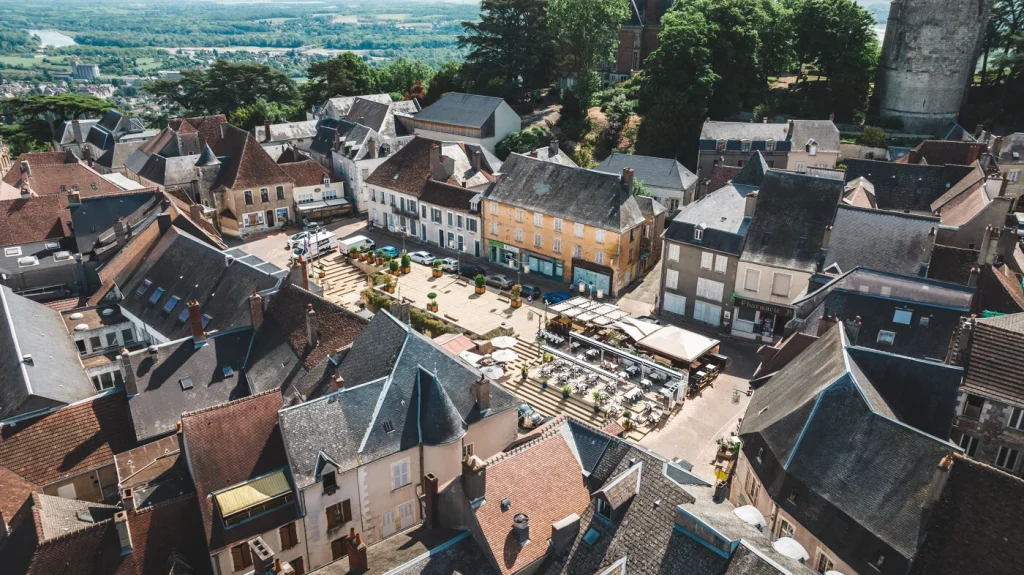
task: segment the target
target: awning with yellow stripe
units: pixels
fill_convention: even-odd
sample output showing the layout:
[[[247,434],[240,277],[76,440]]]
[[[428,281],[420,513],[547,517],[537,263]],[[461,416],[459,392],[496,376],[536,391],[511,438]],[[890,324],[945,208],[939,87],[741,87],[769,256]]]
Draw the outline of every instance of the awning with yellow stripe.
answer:
[[[223,518],[260,504],[290,491],[290,486],[283,470],[279,470],[271,474],[258,478],[243,485],[235,487],[215,495],[216,501],[220,509]]]

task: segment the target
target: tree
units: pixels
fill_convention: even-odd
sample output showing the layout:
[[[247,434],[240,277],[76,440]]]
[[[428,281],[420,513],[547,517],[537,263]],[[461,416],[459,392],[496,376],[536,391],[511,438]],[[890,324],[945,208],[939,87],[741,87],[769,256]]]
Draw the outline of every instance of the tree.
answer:
[[[346,96],[363,95],[371,93],[374,87],[374,73],[362,58],[351,52],[346,52],[332,59],[313,63],[307,69],[308,82],[302,86],[303,100],[306,106],[322,105],[328,98],[336,96]]]
[[[556,124],[566,137],[570,140],[578,140],[589,131],[591,124],[589,117],[589,110],[593,100],[593,96],[597,89],[599,82],[596,72],[585,72],[578,79],[572,89],[568,89],[562,92],[562,106],[559,118]]]
[[[526,154],[548,144],[550,140],[550,135],[542,128],[538,126],[531,129],[520,132],[513,132],[509,134],[496,145],[495,152],[498,158],[503,161],[513,153]]]
[[[56,125],[63,121],[78,119],[83,116],[99,116],[116,107],[107,101],[93,96],[73,93],[65,93],[53,95],[36,95],[6,99],[0,102],[0,107],[10,122],[19,124],[19,136],[14,136],[39,142],[47,142],[53,138]]]
[[[601,62],[611,58],[618,44],[618,31],[621,26],[630,16],[629,0],[550,0],[549,13],[549,27],[558,44],[560,55],[569,68],[578,76],[587,71],[594,71]]]
[[[885,148],[888,144],[889,135],[879,127],[871,126],[865,126],[859,139],[859,143],[866,146],[877,148]]]
[[[836,114],[837,118],[848,121],[853,119],[854,115],[865,108],[879,54],[879,46],[874,29],[874,19],[869,13],[852,0],[796,0],[793,5],[791,18],[796,56],[801,64],[814,64],[826,78],[825,93],[828,109]]]
[[[252,104],[238,108],[231,113],[228,119],[231,124],[246,130],[251,130],[257,126],[263,125],[266,119],[275,124],[286,121],[295,117],[298,111],[297,106],[293,105],[283,105],[276,103],[269,103],[262,98]]]
[[[483,0],[479,22],[463,22],[466,33],[458,37],[459,47],[468,51],[466,58],[466,72],[483,91],[494,93],[517,100],[525,90],[547,86],[553,76],[554,66],[555,43],[548,26],[548,0]]]
[[[983,47],[982,84],[986,83],[988,63],[992,54],[1013,56],[1015,52],[1020,53],[1020,48],[1018,44],[1021,32],[1024,31],[1024,0],[995,0],[992,6],[991,18],[987,29]],[[1005,59],[996,58],[997,69],[995,78],[991,79],[997,84],[1003,79],[1006,72]]]
[[[650,192],[642,180],[638,179],[634,179],[633,184],[633,188],[632,195],[635,196],[650,197],[651,193]]]
[[[254,104],[259,100],[284,106],[293,106],[298,100],[298,92],[294,82],[284,73],[262,64],[232,62],[217,59],[207,70],[194,69],[181,71],[181,78],[174,80],[158,80],[146,85],[146,91],[163,98],[187,113],[200,115],[207,114],[221,114],[230,115],[240,108]]]
[[[399,57],[386,66],[376,69],[376,91],[390,93],[406,94],[416,82],[427,84],[431,81],[435,71],[423,62],[403,57]]]
[[[464,92],[469,91],[467,87],[465,79],[462,72],[463,65],[456,61],[447,61],[442,64],[430,82],[428,91],[421,103],[424,106],[428,106],[438,100],[445,94],[451,92]]]

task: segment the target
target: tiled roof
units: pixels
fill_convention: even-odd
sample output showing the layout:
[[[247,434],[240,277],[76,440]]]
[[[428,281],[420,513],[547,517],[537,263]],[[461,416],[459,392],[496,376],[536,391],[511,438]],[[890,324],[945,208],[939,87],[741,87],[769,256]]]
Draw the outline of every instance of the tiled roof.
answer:
[[[965,141],[937,140],[925,140],[908,154],[899,160],[902,163],[935,165],[940,166],[951,164],[967,166],[979,160],[986,147],[984,143]]]
[[[743,168],[736,166],[727,166],[723,164],[717,164],[712,169],[705,194],[713,192],[727,185]]]
[[[773,139],[779,142],[787,140],[788,124],[784,123],[725,122],[717,121],[707,121],[703,124],[700,136],[701,140],[716,140],[720,139],[741,141],[745,139],[761,141]]]
[[[949,190],[931,204],[930,209],[933,213],[940,210],[949,202],[970,188],[985,180],[985,173],[979,162],[971,164],[972,170],[958,182],[952,185]]]
[[[12,163],[12,171],[19,171],[21,161],[28,161],[31,167],[38,165],[78,163],[78,159],[71,151],[60,151],[38,152],[29,152],[19,155]]]
[[[10,246],[52,239],[60,239],[71,235],[66,223],[70,218],[67,209],[66,197],[61,195],[53,195],[11,200],[0,202],[0,242],[1,246]]]
[[[432,180],[428,180],[424,185],[420,194],[420,201],[432,205],[468,212],[471,210],[471,199],[480,193],[457,186]]]
[[[751,219],[745,216],[746,200],[747,195],[756,191],[755,187],[729,184],[681,208],[679,212],[668,225],[664,235],[665,239],[691,244],[713,250],[737,255],[741,252]],[[701,226],[704,231],[700,240],[695,239],[694,231],[697,226]]]
[[[15,515],[33,493],[41,492],[41,488],[5,467],[0,466],[0,514],[3,518],[0,522],[0,530],[4,529],[14,519]]]
[[[928,275],[929,278],[944,281],[949,281],[967,285],[971,270],[975,266],[979,256],[980,251],[936,244],[933,249]]]
[[[5,426],[0,434],[0,464],[37,485],[44,486],[107,465],[113,465],[113,455],[133,447],[131,425],[124,393],[116,392],[111,394],[63,408],[47,415],[13,426]]]
[[[172,118],[168,123],[169,128],[185,132],[196,132],[207,145],[215,146],[221,140],[221,125],[227,123],[225,115],[211,115],[209,116],[204,116],[181,118]]]
[[[41,529],[44,540],[48,540],[82,529],[90,528],[96,523],[112,518],[115,512],[119,510],[117,506],[70,499],[44,494],[36,494],[33,498],[36,511],[40,520],[39,528]],[[87,515],[91,518],[84,521],[78,514]]]
[[[100,268],[98,275],[101,284],[100,288],[86,301],[87,305],[97,305],[117,283],[123,284],[129,275],[161,237],[159,225],[154,223],[150,225],[129,240],[127,244],[120,249],[115,256]]]
[[[72,191],[78,191],[81,198],[124,193],[124,189],[110,181],[94,170],[84,165],[77,163],[67,163],[63,164],[49,164],[37,166],[31,166],[31,178],[25,178],[15,166],[4,176],[3,181],[18,189],[26,185],[40,196],[56,194],[65,194]]]
[[[1017,405],[1024,405],[1024,384],[1021,380],[1021,373],[1024,373],[1024,313],[979,319],[975,321],[965,367],[964,389],[999,401]]]
[[[317,162],[311,159],[299,161],[278,164],[290,178],[296,187],[322,186],[325,177],[330,180],[333,179],[330,172]]]
[[[287,505],[272,512],[225,530],[211,493],[267,474],[285,468],[288,464],[277,423],[277,412],[281,405],[281,394],[277,389],[193,413],[184,415],[182,419],[184,440],[202,514],[203,525],[210,551],[215,551],[237,541],[244,540],[295,520],[298,509],[293,505]]]
[[[291,178],[267,153],[250,133],[232,126],[228,126],[222,139],[214,147],[217,156],[224,158],[215,187],[223,186],[229,189],[255,188],[290,182]]]
[[[367,180],[367,184],[416,196],[420,194],[425,182],[431,177],[431,155],[434,145],[440,146],[440,150],[446,161],[450,160],[453,170],[446,183],[462,186],[464,181],[468,187],[479,187],[494,181],[493,172],[497,171],[484,152],[479,172],[472,168],[470,154],[481,149],[477,146],[460,143],[442,142],[416,137],[374,170]]]

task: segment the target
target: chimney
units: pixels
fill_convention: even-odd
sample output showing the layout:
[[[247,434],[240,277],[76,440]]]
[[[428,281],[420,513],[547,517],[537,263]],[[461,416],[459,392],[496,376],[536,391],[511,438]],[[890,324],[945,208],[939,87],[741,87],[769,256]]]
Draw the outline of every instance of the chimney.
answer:
[[[559,151],[559,140],[556,138],[552,138],[549,143],[549,151],[551,155],[557,155]]]
[[[264,312],[262,298],[255,289],[249,297],[249,306],[252,326],[254,330],[258,330],[264,320]]]
[[[306,319],[306,326],[307,344],[310,349],[315,348],[318,343],[318,328],[317,324],[316,313],[313,308],[312,304],[307,304]]]
[[[482,166],[482,153],[478,150],[474,150],[471,154],[471,164],[474,171],[480,171]]]
[[[20,171],[24,176],[25,179],[30,179],[32,176],[30,165],[27,160],[20,161]]]
[[[660,22],[660,15],[658,12],[658,0],[647,0],[647,4],[644,19],[644,24],[649,26]]]
[[[72,191],[68,192],[68,206],[75,205],[81,205],[81,200],[80,191]]]
[[[450,170],[443,153],[442,147],[435,142],[430,149],[430,160],[429,164],[430,170],[430,178],[436,181],[446,181],[451,174],[454,168],[453,162]]]
[[[794,120],[789,120],[787,134],[792,135],[794,128],[795,125]]]
[[[834,122],[835,120],[835,116],[834,112],[831,112],[829,116],[829,120],[830,122]]]
[[[349,570],[354,573],[361,573],[368,570],[367,547],[363,541],[360,534],[356,532],[354,528],[351,528],[348,540],[348,548]]]
[[[192,336],[196,345],[204,343],[206,338],[202,323],[202,316],[199,302],[194,299],[187,301],[187,307],[190,327]]]
[[[490,408],[490,381],[488,377],[484,376],[472,385],[472,393],[476,404],[481,412],[484,412]]]
[[[119,249],[127,244],[128,238],[129,227],[126,221],[122,216],[118,216],[115,220],[113,226],[115,236],[116,244]]]
[[[751,191],[745,198],[744,213],[744,217],[753,218],[755,214],[756,210],[756,204],[758,193],[757,191]]]
[[[165,233],[170,229],[171,225],[171,219],[170,214],[162,213],[157,216],[157,222],[159,230],[161,235]]]
[[[334,148],[339,151],[342,147],[340,130],[339,132],[336,128],[334,135]]]
[[[464,457],[461,476],[463,490],[468,500],[475,505],[479,502],[483,502],[486,491],[486,466],[484,462],[474,455]]]
[[[949,473],[955,463],[954,458],[952,454],[947,454],[939,462],[933,473],[933,478],[927,499],[923,507],[927,510],[932,509],[940,497],[947,483],[950,474]]]
[[[367,156],[372,159],[377,158],[379,149],[376,140],[371,138],[367,143]]]
[[[269,118],[265,116],[264,123],[264,128],[265,132],[264,135],[264,142],[271,142],[271,123]]]
[[[130,397],[138,393],[136,377],[130,362],[129,352],[126,348],[122,348],[120,352],[121,371],[127,396]]]
[[[85,146],[82,148],[84,159],[86,160],[88,167],[92,168],[94,165],[94,159],[92,156],[91,150],[89,146]]]
[[[620,180],[623,186],[628,193],[632,193],[633,188],[634,174],[634,170],[631,168],[623,168],[621,175]]]
[[[521,513],[516,513],[513,519],[513,531],[517,534],[520,545],[524,546],[530,541],[529,518],[527,514],[519,512]]]
[[[991,242],[994,232],[994,228],[990,225],[985,228],[980,246],[980,249],[977,261],[978,266],[985,265],[991,265],[995,255],[992,250],[995,242]]]
[[[862,326],[862,317],[858,315],[851,320],[847,320],[845,323],[846,330],[850,341],[853,345],[857,345],[860,330]]]
[[[248,541],[254,575],[266,575],[274,573],[275,560],[273,551],[264,541],[261,537],[256,537]]]
[[[425,478],[424,489],[425,514],[424,521],[425,525],[429,528],[436,528],[438,525],[438,478],[432,473],[428,473]]]
[[[975,265],[970,270],[968,279],[967,283],[969,287],[976,287],[978,283],[978,279],[980,274],[980,270],[979,266]]]
[[[127,511],[119,511],[114,516],[115,526],[118,536],[121,548],[121,556],[131,554],[133,547],[128,522]]]
[[[832,327],[838,323],[838,317],[834,312],[830,317],[826,312],[818,320],[817,336],[820,337],[829,331]]]
[[[298,259],[298,263],[301,271],[301,276],[302,288],[307,291],[309,291],[309,277],[308,273],[307,264],[304,257],[300,255]]]
[[[530,151],[529,156],[533,158],[537,158],[538,157],[537,150],[535,149]]]
[[[825,229],[823,235],[821,249],[823,251],[827,250],[829,246],[833,227],[830,223]]]
[[[125,511],[133,510],[135,506],[134,497],[134,492],[132,488],[126,488],[122,490],[122,506]]]
[[[1006,174],[1003,174],[1001,178],[999,190],[998,197],[1005,197],[1008,184],[1008,178]],[[23,196],[24,198],[24,193]]]
[[[204,210],[202,204],[191,204],[189,208],[190,219],[196,222],[201,222],[205,216],[203,216]]]
[[[553,522],[552,527],[551,544],[552,552],[556,554],[563,550],[568,548],[576,539],[579,532],[581,519],[579,515],[574,513],[566,517],[559,521]]]
[[[344,378],[340,375],[335,375],[331,383],[330,392],[333,393],[342,390],[345,386],[345,382]]]
[[[21,199],[25,199],[26,200],[31,198],[31,192],[29,187],[27,186],[22,186],[21,191]]]

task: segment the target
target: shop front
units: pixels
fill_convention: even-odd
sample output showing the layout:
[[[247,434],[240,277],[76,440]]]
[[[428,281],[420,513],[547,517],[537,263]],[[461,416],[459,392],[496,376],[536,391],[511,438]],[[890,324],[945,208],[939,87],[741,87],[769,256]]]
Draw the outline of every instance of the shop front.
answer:
[[[305,202],[296,204],[296,212],[302,218],[313,220],[328,220],[335,217],[340,217],[348,215],[351,211],[351,205],[348,200],[340,198],[325,199],[327,200]]]
[[[612,279],[614,275],[614,269],[578,258],[574,258],[572,262],[573,268],[573,289],[579,289],[585,293],[593,293],[595,297],[613,296],[612,287]]]
[[[738,297],[734,297],[734,315],[731,333],[736,336],[751,339],[761,338],[769,341],[775,337],[781,337],[784,333],[785,325],[794,314],[793,308],[789,306],[770,303]]]
[[[519,247],[508,245],[496,240],[488,240],[489,252],[489,260],[494,263],[500,264],[504,266],[518,269],[527,262],[520,262],[521,253]]]
[[[559,281],[564,281],[564,261],[541,254],[529,253],[527,257],[530,273],[534,275],[541,275]]]

